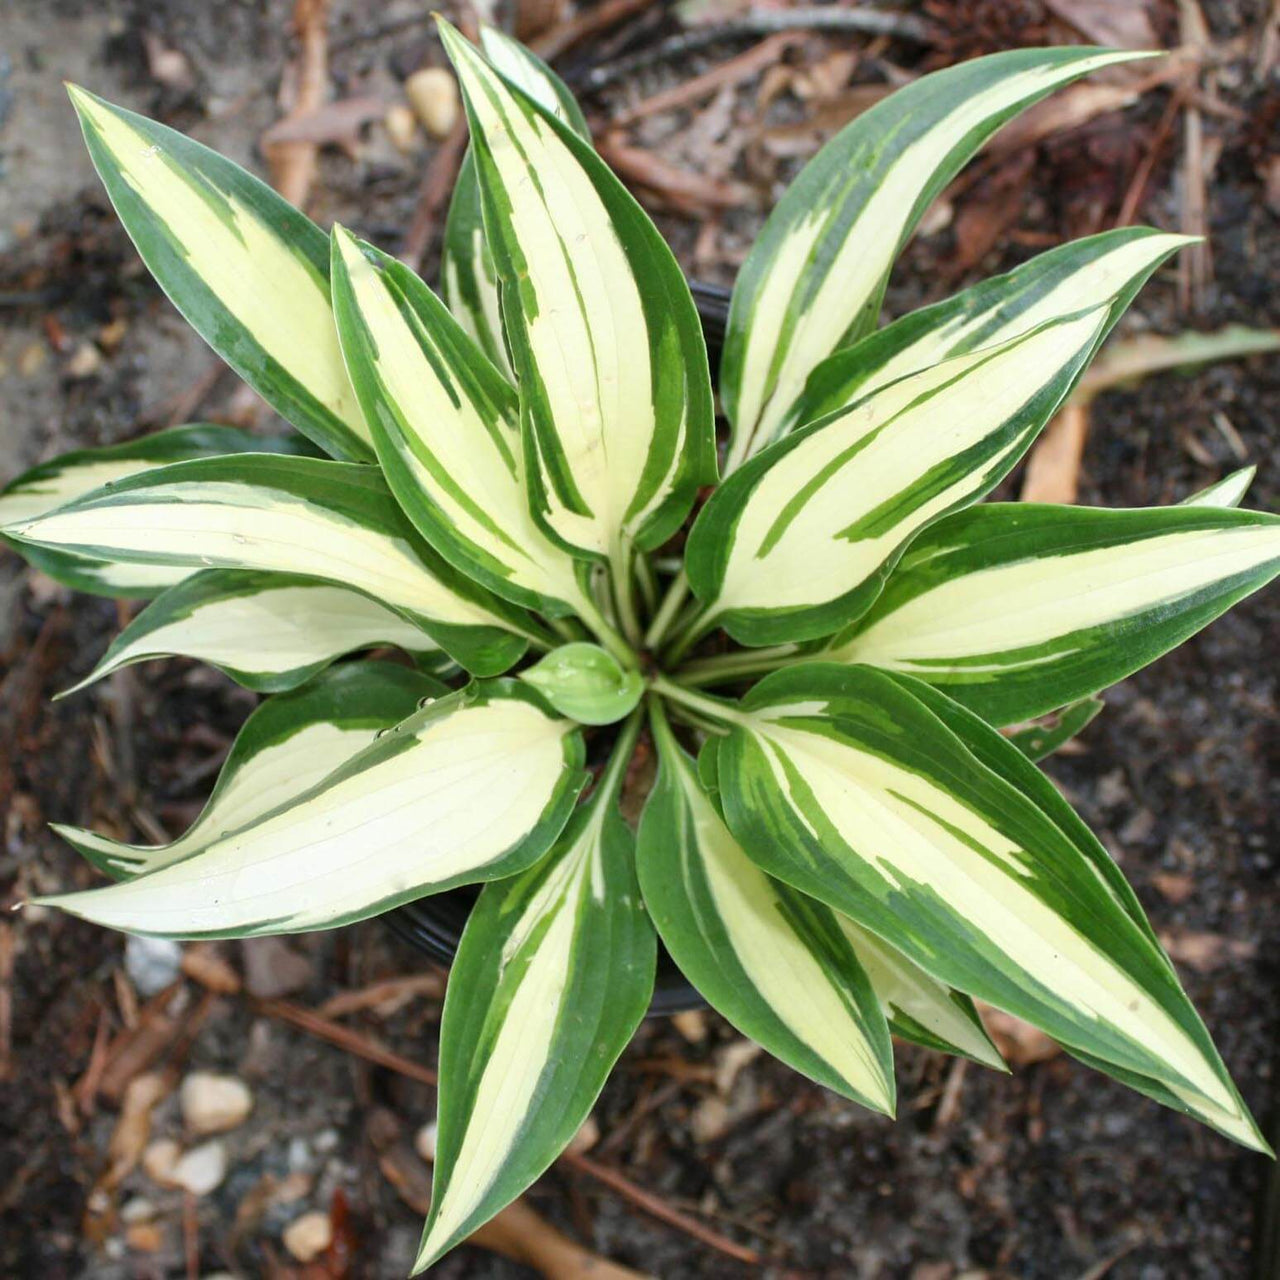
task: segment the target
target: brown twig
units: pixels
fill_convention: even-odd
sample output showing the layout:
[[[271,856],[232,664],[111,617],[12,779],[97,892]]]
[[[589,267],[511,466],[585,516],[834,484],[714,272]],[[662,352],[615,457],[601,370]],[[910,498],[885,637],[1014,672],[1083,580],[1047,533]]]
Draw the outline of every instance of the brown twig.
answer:
[[[1078,490],[1080,469],[1089,427],[1089,411],[1087,401],[1071,401],[1063,407],[1051,421],[1029,456],[1020,497],[1022,501],[1064,504],[1074,503]]]
[[[1202,114],[1199,108],[1189,100],[1183,113],[1183,167],[1181,189],[1181,230],[1186,234],[1204,237],[1199,244],[1189,246],[1179,259],[1178,297],[1181,308],[1200,312],[1204,308],[1205,294],[1212,277],[1212,259],[1208,238],[1208,217],[1207,172]],[[1210,44],[1207,25],[1196,0],[1179,0],[1180,35],[1184,44],[1199,52],[1207,50]],[[1184,83],[1189,90],[1198,86],[1200,66],[1193,62],[1184,71]]]
[[[649,1280],[643,1274],[614,1263],[578,1245],[537,1214],[522,1197],[510,1203],[468,1237],[467,1243],[493,1251],[538,1271],[550,1280]],[[380,1172],[406,1204],[424,1216],[430,1211],[431,1189],[429,1174],[418,1153],[404,1138],[399,1120],[386,1109],[374,1109],[366,1123],[366,1134],[377,1155]]]
[[[1115,1266],[1144,1242],[1140,1236],[1135,1236],[1098,1262],[1091,1266],[1081,1274],[1080,1280],[1101,1280],[1110,1273]]]
[[[187,1280],[199,1280],[199,1231],[195,1195],[187,1190],[183,1195],[182,1212],[182,1232]]]
[[[787,48],[803,37],[800,32],[782,32],[770,36],[743,53],[727,60],[708,71],[651,96],[622,112],[614,122],[619,126],[626,126],[648,116],[693,104],[727,86],[735,85],[776,63]]]
[[[616,61],[592,68],[581,79],[582,88],[593,91],[601,89],[639,70],[668,60],[681,59],[709,45],[774,35],[784,31],[799,34],[816,31],[864,33],[883,38],[901,38],[925,44],[939,43],[944,35],[938,27],[914,15],[877,11],[865,6],[855,8],[831,5],[827,6],[756,10],[734,20],[685,31]]]
[[[341,992],[330,998],[316,1011],[319,1016],[331,1019],[342,1017],[368,1008],[390,1005],[395,1009],[415,997],[440,998],[444,992],[444,979],[441,973],[430,972],[385,980],[358,990]]]
[[[0,926],[0,1083],[8,1080],[13,1073],[12,1036],[12,985],[15,947],[13,926],[3,922]]]
[[[584,1155],[565,1152],[559,1159],[559,1163],[595,1178],[654,1217],[675,1227],[712,1248],[747,1265],[757,1265],[761,1256],[753,1249],[740,1245],[669,1205],[656,1196],[633,1183],[619,1172]]]
[[[515,34],[517,38],[526,44],[562,21],[567,7],[567,0],[516,0]]]
[[[624,20],[650,7],[654,0],[605,0],[600,4],[552,28],[533,42],[532,49],[545,59],[550,60],[584,39],[607,30]]]
[[[258,1013],[292,1025],[314,1037],[334,1045],[354,1055],[426,1084],[434,1086],[437,1082],[436,1072],[378,1044],[373,1040],[301,1006],[278,999],[256,999],[250,1001],[251,1007]]]
[[[167,1058],[169,1070],[175,1070],[185,1058],[213,1007],[215,995],[208,993],[184,1012],[172,1012],[171,1007],[180,993],[186,994],[185,984],[179,979],[172,983],[139,1010],[137,1025],[118,1034],[109,1045],[97,1092],[111,1101],[119,1101],[135,1078],[149,1069],[163,1058]]]
[[[668,1079],[645,1096],[641,1100],[623,1120],[614,1127],[595,1149],[597,1155],[608,1155],[622,1147],[631,1137],[642,1120],[676,1096],[684,1087],[684,1082],[678,1079]]]
[[[1115,222],[1117,228],[1132,224],[1144,199],[1149,181],[1156,165],[1172,132],[1173,125],[1183,104],[1183,91],[1178,87],[1171,95],[1161,119],[1127,190]]]
[[[326,102],[304,115],[295,111],[277,121],[262,134],[260,142],[265,150],[286,143],[308,143],[315,147],[336,143],[346,148],[354,147],[361,127],[384,116],[389,103],[375,95],[358,95],[334,102]]]
[[[404,238],[400,259],[414,271],[419,269],[433,238],[439,214],[451,192],[465,151],[468,133],[465,116],[461,113],[449,134],[437,149],[423,176],[416,200],[414,213]]]
[[[755,202],[756,194],[752,189],[736,181],[715,178],[671,165],[650,151],[625,143],[618,134],[609,133],[599,139],[597,145],[598,153],[622,178],[661,195],[678,211],[697,216],[709,209],[735,209]]]
[[[352,1054],[429,1085],[437,1084],[436,1073],[308,1009],[280,1000],[251,1000],[250,1005],[256,1012],[287,1023]],[[561,1164],[593,1177],[655,1217],[681,1230],[710,1247],[747,1264],[759,1262],[758,1253],[715,1232],[636,1185],[619,1172],[579,1154],[565,1152],[560,1157]]]
[[[162,421],[167,426],[174,426],[189,421],[200,406],[212,393],[218,382],[230,369],[218,358],[186,389],[144,413],[143,418],[148,424]]]
[[[111,1042],[109,1017],[105,1008],[101,1008],[88,1063],[85,1070],[73,1090],[73,1096],[80,1112],[87,1116],[93,1114],[102,1078],[110,1057]]]
[[[937,1110],[934,1117],[933,1130],[934,1134],[940,1133],[951,1125],[959,1112],[961,1095],[969,1060],[957,1057],[952,1062]]]
[[[303,119],[319,109],[324,103],[328,88],[327,0],[294,0],[293,21],[300,47],[297,65],[296,97],[288,114],[275,128]],[[319,148],[315,142],[302,140],[263,142],[263,149],[272,175],[272,183],[281,196],[299,208],[304,206],[315,178]]]

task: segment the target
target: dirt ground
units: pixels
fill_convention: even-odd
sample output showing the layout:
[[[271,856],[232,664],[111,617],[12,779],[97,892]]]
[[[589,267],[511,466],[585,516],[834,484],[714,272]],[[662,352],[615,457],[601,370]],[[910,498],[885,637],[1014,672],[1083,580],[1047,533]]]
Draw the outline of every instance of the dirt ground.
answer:
[[[120,937],[45,910],[0,918],[0,1275],[17,1277],[404,1276],[422,1221],[411,1206],[424,1173],[411,1140],[435,1109],[431,1086],[349,1052],[352,1041],[434,1066],[441,986],[424,960],[376,921],[334,934],[230,947],[150,1001]],[[556,1169],[528,1194],[535,1210],[596,1253],[666,1280],[743,1276],[1173,1280],[1257,1276],[1270,1164],[1058,1054],[1018,1066],[1008,1079],[905,1047],[898,1054],[900,1118],[877,1118],[756,1056],[714,1015],[646,1022],[606,1089],[595,1114],[600,1136],[590,1155],[659,1201],[759,1255],[750,1266],[647,1214],[596,1177]],[[67,448],[123,440],[175,417],[270,423],[182,323],[144,272],[94,177],[59,82],[68,78],[183,129],[261,172],[260,133],[280,117],[295,49],[287,0],[0,0],[0,482]],[[1175,653],[1107,694],[1107,712],[1047,767],[1123,865],[1248,1101],[1266,1126],[1277,1120],[1280,846],[1280,591],[1250,600]],[[1203,189],[1213,273],[1200,281],[1168,268],[1142,294],[1122,333],[1280,325],[1280,34],[1264,40],[1266,0],[1201,0],[1208,36],[1198,79],[1165,82],[1060,134],[999,149],[948,191],[897,268],[886,311],[894,316],[1063,239],[1112,226],[1129,201],[1141,221],[1183,228]],[[929,35],[803,31],[746,77],[687,106],[616,125],[638,103],[759,45],[762,32],[664,46],[682,28],[671,9],[650,2],[568,48],[556,59],[692,274],[727,284],[784,178],[879,85],[999,47],[1080,36],[1063,18],[1108,5],[934,0],[909,9]],[[252,697],[215,674],[180,661],[141,665],[62,703],[48,699],[90,668],[121,622],[113,602],[70,595],[0,548],[0,905],[92,878],[44,824],[74,822],[142,840],[180,831],[198,809]],[[1249,505],[1280,510],[1280,364],[1262,357],[1156,378],[1097,402],[1081,479],[1081,501],[1127,506],[1175,501],[1248,460],[1259,466]],[[326,146],[307,209],[323,226],[338,218],[391,251],[400,249],[438,143],[400,153],[377,121],[346,150]],[[112,1186],[111,1165],[145,1142],[185,1136],[173,1082],[194,1069],[235,1074],[254,1091],[250,1119],[224,1136],[228,1173],[208,1195],[185,1198],[136,1167]],[[332,95],[402,100],[404,75],[442,58],[419,0],[333,0],[329,30]],[[308,1209],[331,1215],[336,1245],[306,1268],[281,1243],[284,1227]],[[436,1274],[506,1280],[537,1273],[488,1251],[464,1246]],[[138,1129],[122,1123],[120,1106],[139,1071],[158,1072],[167,1089]],[[345,1050],[289,1023],[288,1010],[321,1010],[349,1039]],[[1155,0],[1150,19],[1162,45],[1179,43],[1177,5]],[[365,994],[349,1014],[324,1003],[353,990]],[[1199,116],[1204,146],[1189,147],[1187,107]]]

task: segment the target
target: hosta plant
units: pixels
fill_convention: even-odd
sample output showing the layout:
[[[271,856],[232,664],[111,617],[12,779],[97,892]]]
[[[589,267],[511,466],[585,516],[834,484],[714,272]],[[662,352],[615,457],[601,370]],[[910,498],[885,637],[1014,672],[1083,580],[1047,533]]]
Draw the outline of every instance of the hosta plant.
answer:
[[[1135,55],[1084,48],[1016,50],[923,77],[855,120],[808,164],[770,216],[734,288],[719,383],[728,447],[719,461],[711,382],[700,322],[678,265],[645,213],[593,150],[580,111],[544,65],[493,31],[477,50],[446,25],[442,36],[463,88],[472,137],[447,226],[442,300],[409,269],[340,227],[328,236],[245,171],[170,130],[73,89],[92,159],[142,257],[191,325],[299,432],[277,440],[201,424],[55,460],[14,481],[0,500],[5,535],[47,573],[91,592],[153,597],[88,679],[161,654],[201,658],[267,697],[244,725],[203,815],[172,845],[142,848],[70,827],[60,832],[116,884],[46,899],[86,919],[144,935],[214,939],[331,928],[458,885],[483,884],[454,962],[443,1013],[435,1191],[418,1264],[427,1267],[532,1182],[575,1134],[650,1001],[659,942],[716,1011],[789,1065],[866,1108],[894,1112],[891,1035],[1001,1069],[974,999],[1032,1022],[1082,1061],[1258,1150],[1265,1144],[1121,872],[1033,761],[1088,721],[1098,692],[1169,650],[1280,570],[1280,518],[1236,508],[1249,476],[1235,476],[1179,506],[1128,511],[982,501],[1021,459],[1142,284],[1185,240],[1127,228],[1066,245],[950,299],[876,328],[889,268],[929,202],[998,127],[1057,87]],[[619,807],[641,741],[658,768],[634,833]],[[387,645],[404,659],[339,661]]]

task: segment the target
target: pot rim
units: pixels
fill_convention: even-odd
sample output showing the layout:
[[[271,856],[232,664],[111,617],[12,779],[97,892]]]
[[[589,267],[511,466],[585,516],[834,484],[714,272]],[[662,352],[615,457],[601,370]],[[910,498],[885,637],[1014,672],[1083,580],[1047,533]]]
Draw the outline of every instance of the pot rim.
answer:
[[[473,896],[464,889],[456,889],[419,899],[401,906],[381,917],[398,937],[444,966],[450,966],[473,902]],[[654,991],[646,1017],[662,1017],[707,1007],[705,999],[687,980],[659,942]]]

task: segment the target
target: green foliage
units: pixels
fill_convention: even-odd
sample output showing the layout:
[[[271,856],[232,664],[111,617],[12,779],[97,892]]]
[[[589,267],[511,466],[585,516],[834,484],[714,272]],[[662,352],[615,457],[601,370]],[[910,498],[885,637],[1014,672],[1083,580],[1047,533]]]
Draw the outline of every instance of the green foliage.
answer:
[[[980,502],[1033,444],[1142,284],[1185,240],[1127,228],[1066,246],[874,332],[889,266],[929,201],[997,128],[1056,87],[1131,55],[1091,49],[1018,50],[924,77],[852,123],[808,165],[767,223],[734,291],[720,392],[730,422],[720,476],[707,357],[689,288],[655,226],[592,149],[584,118],[554,73],[509,39],[487,31],[482,53],[443,25],[473,134],[448,226],[443,301],[412,271],[339,227],[327,235],[238,167],[162,127],[73,89],[92,158],[144,260],[191,324],[303,435],[268,441],[201,425],[43,463],[0,493],[1,533],[34,563],[89,591],[159,597],[119,636],[90,677],[169,653],[198,657],[269,697],[247,722],[204,814],[172,845],[147,849],[68,827],[59,831],[116,884],[45,900],[110,927],[171,937],[235,936],[333,927],[460,884],[486,884],[459,946],[442,1024],[437,1190],[417,1266],[426,1268],[530,1184],[570,1140],[650,1001],[658,939],[715,1009],[785,1062],[852,1100],[891,1114],[895,1097],[890,1034],[1000,1068],[973,997],[1029,1019],[1084,1062],[1258,1150],[1266,1146],[1123,875],[1034,762],[1081,731],[1103,706],[1096,694],[1175,646],[1280,572],[1280,518],[1237,508],[1252,473],[1242,471],[1176,508],[1115,511]],[[660,763],[652,794],[623,797],[642,732]],[[342,658],[391,644],[405,665]],[[644,804],[637,835],[621,815]]]

